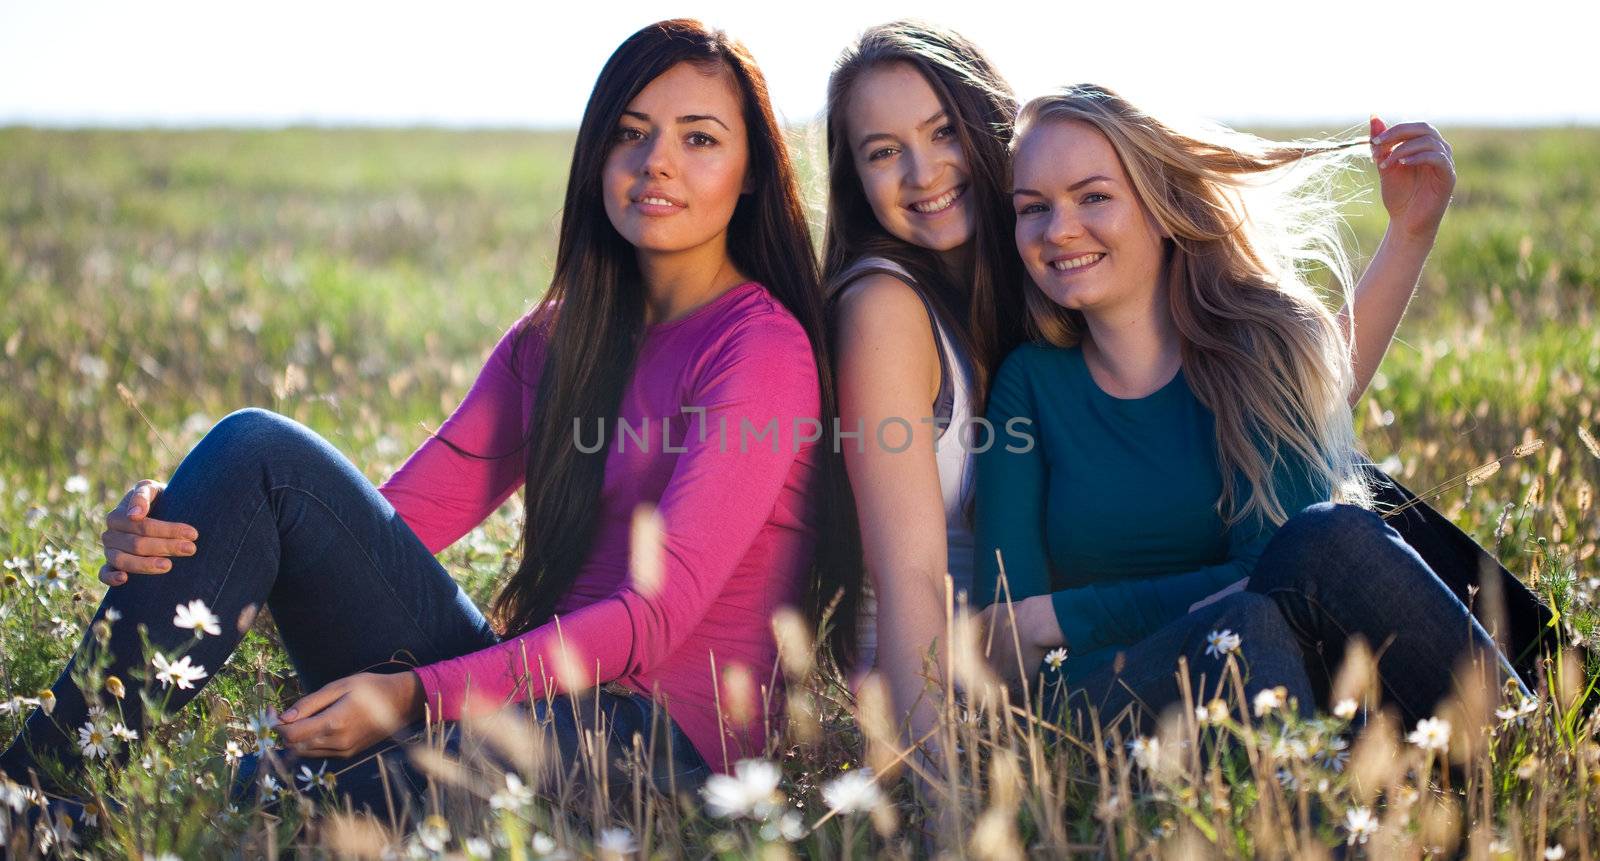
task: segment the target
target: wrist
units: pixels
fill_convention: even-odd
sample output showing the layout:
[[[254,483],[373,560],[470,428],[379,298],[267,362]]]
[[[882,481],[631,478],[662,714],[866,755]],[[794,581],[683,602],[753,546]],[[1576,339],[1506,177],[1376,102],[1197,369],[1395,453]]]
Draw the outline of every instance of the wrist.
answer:
[[[1440,227],[1440,222],[1411,227],[1391,221],[1386,230],[1382,243],[1394,249],[1426,257],[1436,242]]]
[[[425,716],[425,691],[418,673],[411,669],[397,674],[400,691],[400,712],[406,725],[422,721]]]
[[[1045,649],[1051,649],[1065,645],[1065,638],[1056,615],[1052,595],[1047,594],[1027,598],[1025,602],[1027,619],[1026,626],[1028,637],[1035,647]]]

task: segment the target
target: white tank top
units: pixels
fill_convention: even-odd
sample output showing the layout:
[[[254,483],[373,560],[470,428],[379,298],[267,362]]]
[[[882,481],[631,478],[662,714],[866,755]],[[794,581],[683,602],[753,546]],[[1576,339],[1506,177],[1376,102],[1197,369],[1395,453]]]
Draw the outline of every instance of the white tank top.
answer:
[[[975,434],[973,408],[974,373],[971,358],[964,352],[907,270],[893,261],[878,256],[860,259],[840,276],[837,282],[845,286],[871,273],[890,274],[908,284],[925,305],[936,336],[940,367],[940,383],[933,414],[938,421],[935,451],[947,536],[947,566],[956,593],[971,593],[973,560],[973,533],[966,514],[973,490],[973,440]],[[875,663],[877,639],[876,602],[870,581],[864,583],[858,618],[858,669],[868,669]]]

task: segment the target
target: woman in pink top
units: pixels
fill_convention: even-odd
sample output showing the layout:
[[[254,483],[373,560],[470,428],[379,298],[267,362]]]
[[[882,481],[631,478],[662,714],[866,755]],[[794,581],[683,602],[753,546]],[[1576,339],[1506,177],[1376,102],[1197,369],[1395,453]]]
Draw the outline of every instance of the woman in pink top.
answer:
[[[815,262],[793,172],[759,72],[744,47],[696,22],[678,20],[648,26],[625,41],[602,70],[580,127],[565,199],[554,278],[546,299],[505,333],[456,413],[376,492],[327,441],[287,419],[257,409],[231,414],[195,446],[166,486],[143,482],[112,515],[102,579],[111,585],[95,621],[111,616],[110,671],[135,689],[145,669],[138,628],[164,656],[146,689],[176,708],[229,657],[258,606],[269,606],[308,694],[282,715],[277,729],[290,754],[333,763],[341,790],[359,804],[382,811],[381,753],[399,731],[523,701],[553,723],[563,758],[574,758],[584,728],[602,714],[613,757],[650,749],[657,786],[681,786],[764,750],[775,716],[758,688],[776,678],[771,616],[782,605],[815,608],[853,584],[839,582],[852,567],[816,557],[818,531],[849,535],[846,509],[822,499],[844,481],[818,420],[834,414]],[[523,560],[493,602],[490,624],[432,556],[496,510],[520,485],[527,505]],[[78,690],[71,664],[56,685],[54,714],[36,713],[0,763],[15,780],[47,760],[77,761],[73,735],[98,704],[129,726],[140,726],[139,695],[116,699]],[[630,526],[640,506],[654,507],[662,519],[659,560],[630,559]]]

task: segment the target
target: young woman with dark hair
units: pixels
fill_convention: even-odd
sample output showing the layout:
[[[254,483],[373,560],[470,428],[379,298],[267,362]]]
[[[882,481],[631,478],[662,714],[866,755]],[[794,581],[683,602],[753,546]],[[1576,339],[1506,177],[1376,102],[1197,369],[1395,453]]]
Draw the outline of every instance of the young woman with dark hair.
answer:
[[[546,297],[502,337],[461,405],[381,488],[373,489],[350,462],[308,429],[272,413],[248,409],[225,418],[190,452],[166,486],[143,482],[111,513],[102,578],[111,586],[95,618],[111,621],[110,670],[134,688],[142,666],[139,629],[166,653],[188,644],[190,662],[215,672],[244,635],[234,621],[257,605],[270,608],[307,695],[282,714],[278,730],[290,752],[341,768],[339,788],[363,805],[382,810],[380,771],[368,758],[403,728],[524,701],[553,723],[562,759],[576,757],[584,724],[602,714],[615,758],[629,754],[638,735],[657,756],[650,774],[659,786],[688,784],[765,749],[772,717],[753,685],[728,684],[729,673],[762,683],[772,677],[776,654],[770,619],[785,604],[819,609],[841,592],[854,595],[847,566],[829,562],[848,543],[817,541],[819,534],[850,532],[843,507],[824,502],[843,474],[814,429],[835,412],[816,266],[795,177],[759,71],[742,45],[691,20],[671,20],[645,27],[620,45],[600,74],[581,123],[566,191],[554,277]],[[433,557],[488,515],[521,486],[527,511],[521,564],[500,590],[487,620]],[[76,762],[72,736],[97,704],[139,726],[138,692],[116,702],[80,692],[71,675],[91,638],[53,688],[54,714],[36,712],[0,763],[18,781],[45,756]],[[655,507],[661,518],[660,562],[631,558],[630,525],[639,506]],[[200,640],[174,625],[174,606],[198,598],[224,622]],[[198,693],[198,686],[164,690],[143,686],[176,708]]]

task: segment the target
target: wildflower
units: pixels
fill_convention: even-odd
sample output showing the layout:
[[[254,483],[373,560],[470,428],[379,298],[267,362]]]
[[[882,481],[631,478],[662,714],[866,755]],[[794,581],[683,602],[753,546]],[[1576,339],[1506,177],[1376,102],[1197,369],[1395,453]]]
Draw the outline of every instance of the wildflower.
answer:
[[[1279,784],[1284,790],[1292,792],[1297,790],[1299,784],[1298,779],[1292,771],[1285,767],[1280,767],[1277,771],[1275,776]]]
[[[139,733],[135,730],[131,729],[121,722],[116,722],[111,728],[110,732],[112,736],[126,743],[130,743],[139,739]]]
[[[1426,751],[1442,751],[1448,747],[1451,726],[1449,721],[1435,717],[1421,720],[1413,731],[1407,735],[1407,740],[1411,743]]]
[[[49,619],[52,623],[51,632],[54,637],[64,640],[72,638],[76,631],[76,627],[72,622],[57,616],[53,616]]]
[[[24,518],[24,523],[27,528],[31,529],[37,526],[47,515],[48,511],[42,507],[32,506],[26,512]]]
[[[40,578],[46,590],[67,591],[73,572],[66,568],[53,565],[47,568],[41,565],[41,574]]]
[[[1215,724],[1222,724],[1229,718],[1229,712],[1226,703],[1219,698],[1214,698],[1207,703],[1196,707],[1195,712],[1197,722],[1202,725]]]
[[[70,494],[81,495],[87,494],[91,488],[88,479],[82,475],[72,475],[66,479],[63,486],[65,491]]]
[[[1255,696],[1253,702],[1253,712],[1256,717],[1260,718],[1273,711],[1285,707],[1287,700],[1287,689],[1281,685],[1273,688],[1260,690]]]
[[[1220,659],[1226,655],[1236,652],[1242,643],[1242,637],[1228,629],[1210,631],[1207,637],[1208,646],[1206,650],[1207,654]]]
[[[275,777],[270,774],[263,773],[261,781],[261,796],[264,801],[273,801],[278,799],[281,795],[283,790],[283,786]]]
[[[224,752],[225,762],[229,765],[235,765],[242,759],[244,752],[241,746],[237,741],[229,740],[226,744]]]
[[[1160,742],[1156,738],[1141,736],[1127,743],[1128,749],[1137,765],[1147,770],[1155,770],[1160,754]]]
[[[1317,753],[1316,758],[1321,766],[1336,773],[1342,772],[1349,760],[1349,741],[1340,736],[1333,736],[1327,740],[1326,747]]]
[[[881,801],[882,797],[871,768],[864,768],[858,771],[847,772],[831,781],[823,787],[823,798],[830,808],[844,814],[867,812],[876,807]]]
[[[75,567],[79,561],[79,557],[77,553],[69,549],[61,549],[56,551],[53,562],[56,569],[67,569]]]
[[[1351,698],[1345,698],[1334,704],[1333,713],[1339,718],[1347,721],[1352,719],[1356,715],[1358,708],[1356,701]]]
[[[1063,647],[1058,647],[1047,653],[1044,658],[1045,663],[1053,670],[1059,670],[1064,663],[1068,656],[1067,650]]]
[[[504,775],[505,788],[494,793],[490,800],[493,809],[518,811],[523,809],[533,801],[533,793],[523,782],[518,774],[508,773]]]
[[[434,852],[442,852],[449,842],[451,834],[447,820],[438,814],[431,814],[424,821],[417,831],[417,837],[424,847]]]
[[[273,735],[276,720],[271,710],[263,710],[252,716],[249,722],[249,728],[254,737],[256,753],[263,754],[267,753],[276,748],[276,741]]]
[[[25,557],[18,556],[14,556],[6,559],[2,564],[5,570],[12,572],[20,576],[29,581],[30,586],[34,585],[31,579],[26,577],[26,572],[30,570],[32,566],[31,562]]]
[[[189,689],[194,687],[194,683],[208,677],[203,665],[192,665],[189,656],[184,656],[176,662],[170,662],[162,653],[155,653],[153,663],[157,670],[156,677],[164,687],[175,685],[181,689]]]
[[[124,684],[119,677],[113,675],[107,677],[105,685],[106,690],[112,695],[118,699],[123,699],[127,693]]]
[[[91,760],[106,756],[109,752],[110,740],[102,729],[91,721],[79,728],[79,745],[84,756]]]
[[[770,842],[775,842],[780,839],[786,842],[793,842],[802,838],[806,834],[803,821],[799,813],[789,809],[776,818],[771,818],[760,827],[759,833],[763,840]]]
[[[535,855],[540,858],[555,858],[558,848],[555,838],[541,831],[536,831],[532,838],[531,847]]]
[[[52,715],[57,703],[57,698],[51,689],[42,690],[37,698],[39,706],[46,715]]]
[[[1379,821],[1372,811],[1365,807],[1356,807],[1347,811],[1345,819],[1345,826],[1349,834],[1347,845],[1366,844],[1371,836],[1379,830]]]
[[[47,543],[42,549],[35,554],[35,558],[38,564],[39,571],[44,572],[53,568],[55,564],[55,548]]]
[[[317,772],[312,772],[308,765],[302,765],[296,777],[297,781],[304,784],[303,790],[308,792],[319,787],[325,791],[331,791],[336,787],[337,775],[327,772],[327,764],[324,762]]]
[[[202,600],[196,599],[185,605],[177,605],[173,623],[176,627],[194,630],[197,639],[206,634],[216,636],[220,635],[219,618],[213,614]]]
[[[468,857],[475,859],[487,859],[491,857],[492,851],[488,841],[480,837],[469,838],[463,843],[463,847]]]
[[[774,763],[761,759],[748,759],[737,762],[734,775],[719,774],[710,776],[700,790],[708,810],[713,816],[724,818],[738,818],[748,816],[764,818],[770,813],[781,777],[781,769]]]
[[[605,828],[599,834],[596,841],[596,847],[603,852],[611,855],[620,856],[628,855],[638,851],[639,846],[632,833],[629,829],[622,827]]]
[[[114,623],[122,618],[122,614],[115,608],[106,608],[104,615],[104,620],[111,623]]]
[[[1495,711],[1495,716],[1503,722],[1513,722],[1519,725],[1525,724],[1528,717],[1538,710],[1539,702],[1536,698],[1524,697],[1518,703],[1500,708]]]
[[[0,702],[0,716],[20,713],[28,708],[41,706],[41,701],[37,698],[14,696],[9,700]]]
[[[1559,844],[1555,844],[1546,848],[1543,853],[1543,858],[1547,861],[1559,861],[1565,857],[1565,849],[1563,845]]]

